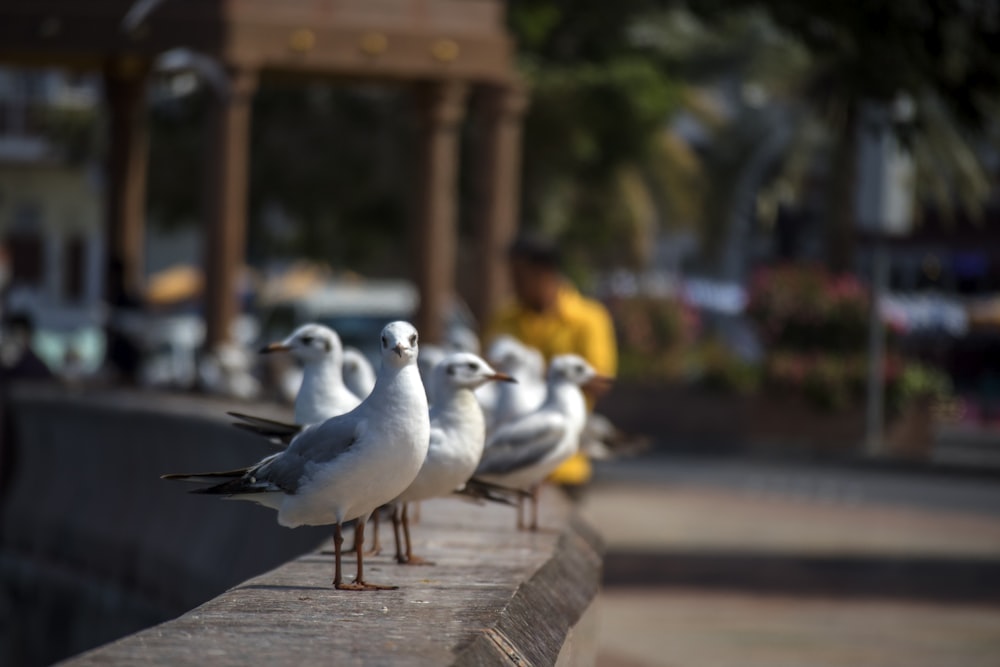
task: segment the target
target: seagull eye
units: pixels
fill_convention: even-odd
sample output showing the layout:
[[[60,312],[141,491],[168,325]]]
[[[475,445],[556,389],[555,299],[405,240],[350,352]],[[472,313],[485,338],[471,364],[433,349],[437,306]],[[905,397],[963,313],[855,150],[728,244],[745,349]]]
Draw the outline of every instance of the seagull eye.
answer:
[[[474,362],[468,362],[467,367],[469,370],[474,371],[478,369],[478,365]]]
[[[415,333],[410,336],[409,341],[411,346],[413,346],[417,344],[417,334]]]
[[[585,373],[585,368],[581,365],[577,365],[575,368],[576,372],[582,375],[583,374]]]
[[[387,347],[388,346],[388,342],[386,336],[383,335],[381,338],[382,345],[383,347]]]
[[[311,345],[314,339],[312,336],[305,336],[300,339],[303,344],[306,345]]]

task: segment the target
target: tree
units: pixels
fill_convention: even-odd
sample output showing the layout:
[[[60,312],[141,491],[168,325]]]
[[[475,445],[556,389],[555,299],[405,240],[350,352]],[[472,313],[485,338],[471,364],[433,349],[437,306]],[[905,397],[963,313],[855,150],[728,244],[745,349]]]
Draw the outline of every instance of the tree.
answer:
[[[1000,89],[1000,1],[966,2],[959,0],[874,0],[862,3],[828,1],[800,2],[793,0],[708,0],[691,5],[693,10],[712,21],[731,12],[763,7],[776,25],[806,45],[814,64],[802,90],[814,112],[823,118],[833,137],[834,154],[828,211],[828,261],[832,269],[845,269],[851,265],[853,251],[855,167],[860,105],[865,102],[891,104],[898,99],[910,99],[916,107],[912,118],[895,127],[904,144],[926,155],[931,152],[929,141],[937,147],[933,157],[945,161],[945,170],[956,177],[953,181],[974,184],[983,180],[981,167],[969,161],[968,133],[982,132],[997,112]],[[966,198],[966,205],[982,204]]]
[[[525,224],[558,236],[587,260],[605,264],[636,261],[642,229],[651,214],[641,169],[655,145],[654,138],[679,101],[677,84],[648,47],[636,43],[629,31],[636,20],[664,4],[647,0],[625,0],[613,4],[596,0],[515,0],[509,4],[509,23],[518,41],[522,70],[531,88],[531,105],[525,122],[523,212]],[[621,244],[623,237],[634,242]]]

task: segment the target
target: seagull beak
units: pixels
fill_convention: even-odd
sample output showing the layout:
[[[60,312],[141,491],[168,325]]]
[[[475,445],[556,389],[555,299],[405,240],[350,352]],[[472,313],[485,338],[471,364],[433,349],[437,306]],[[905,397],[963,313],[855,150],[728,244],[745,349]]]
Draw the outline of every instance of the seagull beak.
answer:
[[[604,391],[610,388],[614,382],[614,378],[602,375],[596,375],[586,382],[583,386],[584,389],[590,389],[598,391]]]
[[[394,348],[393,348],[397,355],[401,358],[403,355],[403,351],[405,348],[402,342],[399,343],[398,342]]]
[[[259,351],[260,354],[265,354],[282,351],[287,351],[291,350],[291,347],[282,342],[276,343],[271,343],[263,347]]]
[[[513,383],[517,383],[517,380],[513,377],[504,373],[498,372],[491,375],[487,376],[487,379],[495,381],[500,381]]]

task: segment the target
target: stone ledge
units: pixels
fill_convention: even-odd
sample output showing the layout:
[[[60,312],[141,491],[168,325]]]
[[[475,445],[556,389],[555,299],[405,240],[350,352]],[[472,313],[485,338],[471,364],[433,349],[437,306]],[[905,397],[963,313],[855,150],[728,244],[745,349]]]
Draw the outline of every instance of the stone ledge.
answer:
[[[383,553],[366,561],[366,575],[371,581],[400,585],[400,590],[361,593],[331,589],[332,556],[326,548],[306,555],[240,585],[176,619],[101,647],[63,663],[72,666],[154,664],[173,665],[319,664],[468,665],[550,665],[572,652],[572,665],[592,663],[594,656],[571,645],[578,639],[571,631],[589,608],[599,588],[601,564],[601,542],[558,491],[550,490],[543,497],[541,531],[533,534],[515,531],[513,509],[499,506],[474,506],[454,499],[423,503],[422,520],[414,529],[415,552],[436,562],[435,566],[399,566],[392,560],[390,544]],[[351,574],[354,566],[348,560],[345,574]],[[384,528],[384,539],[392,532]]]
[[[72,665],[402,664],[407,665],[586,665],[594,662],[593,602],[601,577],[601,542],[560,493],[549,488],[543,496],[540,533],[516,532],[513,508],[445,500],[423,504],[423,521],[414,527],[415,552],[436,562],[436,566],[398,566],[387,552],[365,562],[370,581],[400,585],[397,591],[359,593],[332,589],[332,554],[312,548],[330,534],[327,529],[278,527],[273,512],[259,507],[186,494],[184,486],[158,480],[167,471],[234,467],[273,451],[265,441],[228,426],[227,409],[282,416],[277,406],[237,404],[203,397],[131,391],[22,385],[8,393],[14,441],[6,443],[11,483],[0,498],[0,582],[15,587],[22,600],[17,613],[0,620],[10,631],[0,638],[0,664],[47,664],[143,627],[148,628],[67,660]],[[383,526],[383,542],[391,542],[391,530]],[[353,562],[347,558],[345,574],[353,577]]]

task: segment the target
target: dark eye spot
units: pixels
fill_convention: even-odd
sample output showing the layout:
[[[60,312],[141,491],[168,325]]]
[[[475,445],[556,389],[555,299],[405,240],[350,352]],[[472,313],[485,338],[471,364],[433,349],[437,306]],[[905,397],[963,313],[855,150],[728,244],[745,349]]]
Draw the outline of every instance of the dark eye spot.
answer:
[[[448,365],[446,371],[449,376],[454,376],[456,372],[456,369],[454,365]]]
[[[301,338],[301,342],[305,345],[311,345],[314,339],[312,336],[304,336]]]
[[[388,342],[386,336],[383,335],[381,338],[382,345],[383,347],[387,347],[388,346]]]
[[[581,365],[577,365],[575,368],[576,372],[582,375],[585,371],[584,367]]]
[[[412,334],[409,339],[410,345],[412,346],[416,345],[417,341],[417,334]]]
[[[468,369],[473,371],[477,370],[478,366],[475,362],[468,362],[467,365]]]

